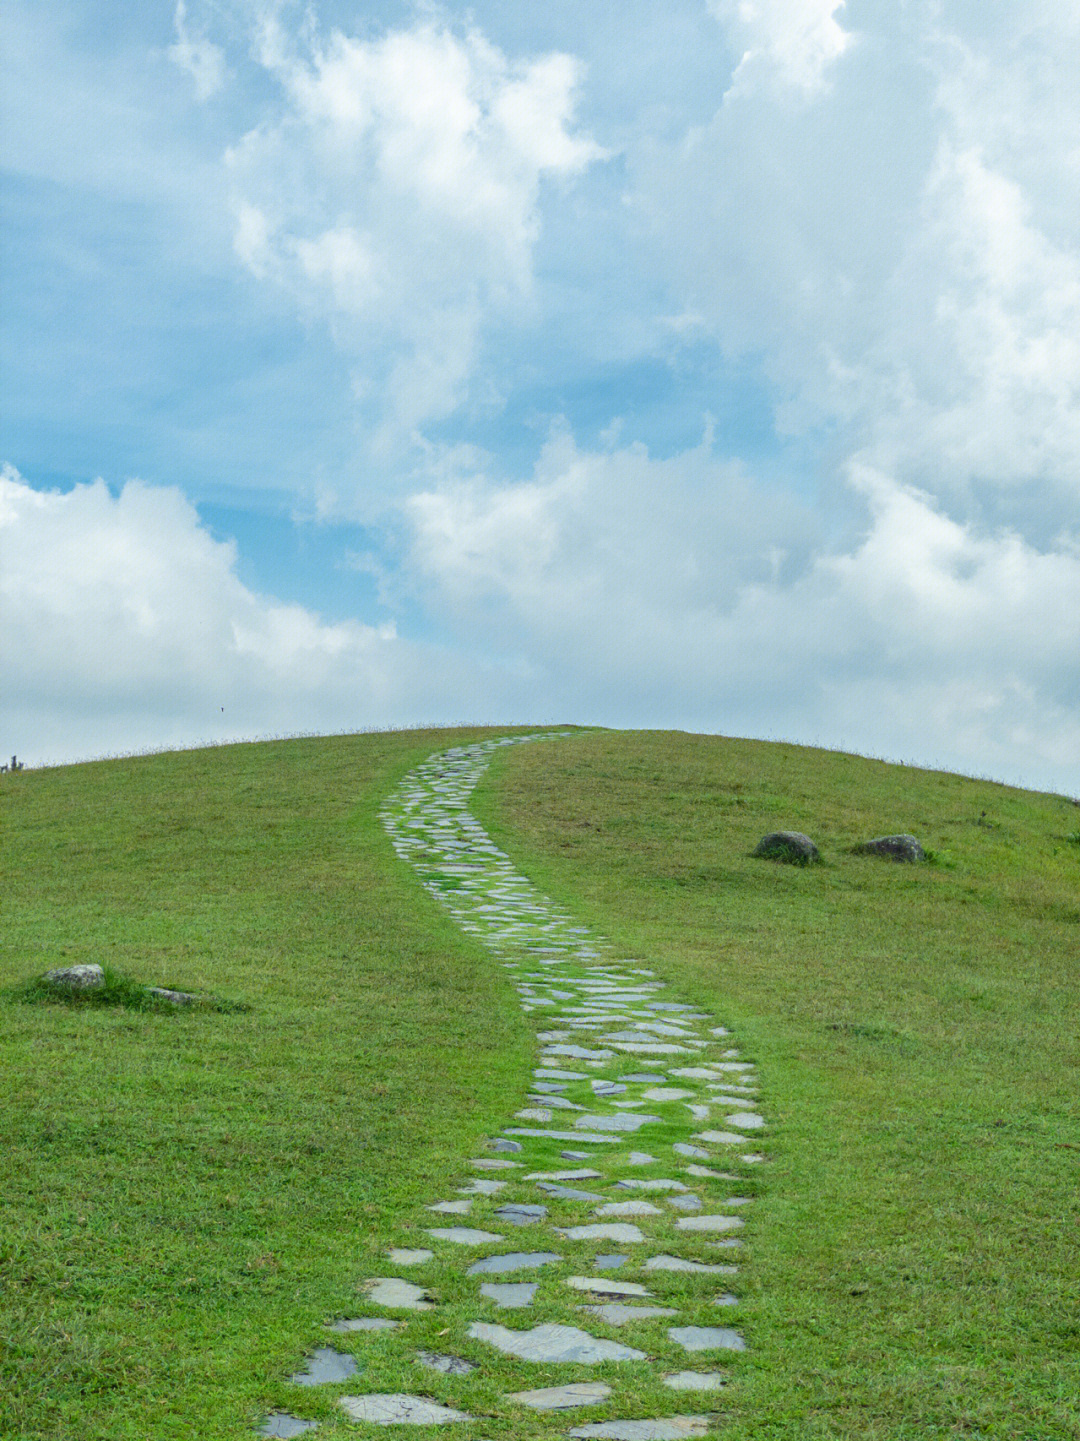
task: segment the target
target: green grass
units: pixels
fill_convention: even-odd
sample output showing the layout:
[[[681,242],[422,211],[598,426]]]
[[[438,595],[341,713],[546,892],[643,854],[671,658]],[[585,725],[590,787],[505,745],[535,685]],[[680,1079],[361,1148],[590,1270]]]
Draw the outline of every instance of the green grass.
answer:
[[[479,733],[445,731],[247,745],[5,775],[5,868],[0,1017],[0,1436],[27,1441],[249,1440],[268,1403],[297,1398],[283,1381],[313,1345],[326,1344],[325,1320],[357,1311],[356,1284],[391,1237],[397,1217],[448,1186],[479,1137],[505,1120],[507,1096],[524,1090],[532,1039],[495,962],[442,915],[391,851],[375,812],[402,773],[440,747]],[[100,1000],[28,1004],[27,985],[48,968],[96,961],[133,982],[204,992],[250,1009],[102,1004]]]
[[[444,731],[266,743],[4,775],[5,887],[0,976],[0,1437],[7,1441],[240,1441],[271,1405],[332,1418],[333,1399],[286,1383],[331,1316],[358,1313],[358,1279],[384,1273],[383,1246],[404,1241],[420,1206],[458,1182],[461,1162],[525,1093],[533,1042],[497,962],[449,921],[390,850],[376,811],[399,777],[430,753],[481,731]],[[983,1438],[1059,1441],[1080,1436],[1077,1045],[1080,866],[1076,809],[1062,799],[797,747],[675,735],[595,733],[501,752],[474,807],[523,872],[736,1029],[742,1052],[759,1063],[771,1138],[748,1225],[739,1320],[751,1343],[721,1397],[725,1438]],[[445,1304],[421,1323],[420,1345],[472,1354],[463,1334],[471,1314],[456,1258],[430,1275]],[[120,1005],[40,997],[32,981],[48,968],[91,961],[114,973]],[[821,864],[799,868],[751,858],[757,839],[771,829],[805,829],[821,847]],[[911,830],[934,856],[918,868],[851,853],[861,839]],[[399,1362],[372,1337],[364,1386],[410,1389]],[[178,1009],[139,1002],[144,984],[196,991],[220,1004]],[[453,1400],[458,1382],[441,1377],[424,1390]],[[361,1434],[327,1419],[318,1436]],[[498,1423],[478,1434],[517,1441]]]
[[[644,958],[687,999],[705,1005],[735,1029],[743,1054],[759,1063],[772,1138],[749,1234],[739,1320],[751,1343],[722,1399],[725,1438],[1010,1438],[1014,1441],[1059,1441],[1080,1436],[1080,1047],[1080,869],[1074,805],[1062,798],[800,747],[674,734],[591,733],[553,745],[502,752],[474,798],[473,811],[528,875],[628,954]],[[821,865],[780,866],[750,855],[761,835],[777,829],[806,830],[822,849]],[[917,834],[933,858],[918,867],[851,853],[862,839],[902,830]]]

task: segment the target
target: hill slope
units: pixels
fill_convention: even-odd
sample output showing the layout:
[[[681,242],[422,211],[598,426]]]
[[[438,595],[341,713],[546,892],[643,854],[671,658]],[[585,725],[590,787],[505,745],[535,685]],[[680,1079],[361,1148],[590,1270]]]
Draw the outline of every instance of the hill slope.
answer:
[[[442,1190],[460,1160],[525,1091],[531,1051],[517,1003],[488,954],[454,928],[395,859],[376,819],[380,800],[417,761],[480,730],[293,741],[155,756],[4,777],[6,883],[0,1052],[2,1339],[0,1434],[32,1441],[250,1438],[269,1377],[287,1374],[352,1300],[359,1255],[379,1255],[396,1216]],[[761,1072],[774,1137],[748,1241],[743,1326],[753,1342],[724,1394],[725,1438],[1007,1437],[1051,1441],[1080,1435],[1077,1042],[1080,918],[1080,813],[1064,800],[817,751],[710,737],[600,733],[504,752],[477,793],[475,811],[526,874],[697,1002],[731,1021]],[[48,966],[100,960],[142,981],[203,989],[250,1009],[172,1013],[27,1004],[18,986]],[[757,837],[780,826],[809,830],[826,859],[805,871],[750,858]],[[936,857],[917,869],[849,854],[851,844],[886,830],[914,830]]]
[[[748,1252],[746,1325],[755,1347],[726,1395],[733,1438],[997,1436],[1043,1441],[1080,1435],[1080,1253],[1076,1208],[1080,1170],[1080,813],[1067,799],[795,746],[663,733],[593,733],[547,747],[501,754],[474,799],[473,811],[534,881],[737,1030],[745,1054],[758,1063],[776,1134]],[[754,859],[750,853],[762,834],[782,827],[807,831],[821,846],[824,864],[803,869]],[[877,834],[913,831],[934,854],[930,865],[908,866],[850,853],[850,847]]]

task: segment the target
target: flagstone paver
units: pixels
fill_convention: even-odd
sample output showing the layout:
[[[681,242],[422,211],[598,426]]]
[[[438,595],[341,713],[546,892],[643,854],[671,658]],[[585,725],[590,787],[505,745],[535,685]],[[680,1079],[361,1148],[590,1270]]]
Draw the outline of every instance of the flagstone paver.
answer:
[[[749,1131],[764,1132],[753,1063],[738,1056],[727,1028],[693,1005],[669,997],[663,982],[639,961],[624,959],[521,876],[466,809],[467,798],[491,757],[501,746],[558,738],[553,732],[462,745],[433,756],[403,780],[381,812],[394,849],[432,896],[501,961],[526,1013],[536,1018],[538,1052],[528,1087],[507,1099],[504,1126],[466,1166],[498,1177],[463,1175],[453,1201],[430,1196],[387,1253],[391,1264],[433,1279],[431,1289],[398,1276],[353,1278],[368,1308],[406,1313],[407,1319],[365,1316],[327,1323],[330,1331],[356,1333],[356,1358],[320,1347],[293,1383],[332,1388],[369,1380],[371,1392],[337,1396],[339,1408],[353,1421],[379,1427],[447,1426],[450,1434],[473,1438],[488,1418],[501,1437],[527,1423],[528,1435],[653,1441],[713,1435],[709,1417],[698,1414],[643,1416],[632,1398],[662,1384],[672,1404],[726,1384],[726,1373],[678,1369],[688,1351],[737,1353],[747,1345],[740,1331],[701,1323],[739,1298],[707,1289],[712,1276],[736,1277],[741,1240],[723,1234],[743,1228],[743,1218],[725,1213],[752,1203],[751,1169],[765,1157],[745,1149]],[[318,1429],[319,1423],[278,1409],[261,1424],[258,1435],[287,1437]],[[576,1367],[562,1384],[529,1388],[530,1367]],[[579,1368],[616,1363],[630,1384],[583,1379]],[[399,1385],[411,1368],[426,1396],[375,1390],[379,1377]],[[566,1429],[565,1411],[601,1407],[600,1417]],[[515,1252],[511,1233],[523,1225],[537,1249]],[[469,1218],[469,1226],[428,1226],[434,1213]],[[639,1348],[601,1334],[626,1327]],[[452,1305],[444,1323],[412,1313],[437,1311]],[[626,1253],[598,1250],[604,1241],[628,1245]],[[482,1318],[508,1311],[509,1327]],[[744,1194],[723,1196],[733,1181]],[[713,1259],[724,1248],[732,1263]]]

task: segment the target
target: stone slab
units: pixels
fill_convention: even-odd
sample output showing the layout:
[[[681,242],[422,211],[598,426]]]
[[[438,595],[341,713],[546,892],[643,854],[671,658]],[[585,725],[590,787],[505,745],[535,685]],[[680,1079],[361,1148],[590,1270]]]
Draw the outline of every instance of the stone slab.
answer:
[[[337,1333],[358,1332],[369,1332],[393,1330],[400,1328],[404,1322],[387,1318],[365,1317],[340,1319],[328,1325],[327,1329]]]
[[[631,1223],[613,1223],[585,1224],[558,1230],[558,1234],[570,1240],[608,1240],[623,1244],[643,1242],[645,1238],[639,1228]]]
[[[467,1270],[467,1275],[488,1274],[506,1274],[521,1270],[536,1268],[562,1260],[561,1254],[544,1252],[524,1253],[513,1252],[484,1258],[473,1263]]]
[[[571,1438],[604,1438],[608,1441],[680,1441],[684,1438],[708,1436],[709,1418],[705,1416],[680,1416],[668,1418],[598,1422],[572,1429],[567,1435]]]
[[[738,1333],[728,1328],[693,1326],[668,1328],[668,1334],[671,1339],[685,1349],[692,1352],[719,1349],[741,1351],[746,1350],[746,1344]]]
[[[661,1316],[673,1316],[678,1314],[676,1309],[668,1307],[651,1305],[639,1306],[616,1302],[581,1305],[578,1309],[593,1314],[608,1324],[617,1326]]]
[[[401,1393],[383,1393],[363,1396],[342,1396],[338,1403],[352,1419],[378,1425],[410,1424],[419,1425],[438,1425],[474,1419],[468,1414],[425,1398]]]
[[[502,1235],[476,1228],[462,1227],[450,1227],[448,1228],[427,1228],[427,1234],[436,1239],[459,1245],[473,1246],[499,1242],[505,1239]]]
[[[292,1384],[303,1386],[312,1386],[342,1382],[357,1372],[357,1363],[354,1357],[329,1347],[320,1347],[315,1349],[311,1355],[305,1358],[307,1370],[295,1373],[288,1378]]]
[[[275,1438],[292,1438],[317,1428],[319,1422],[312,1420],[305,1420],[288,1413],[275,1412],[270,1415],[259,1429],[258,1435],[262,1437]]]
[[[451,1355],[423,1350],[419,1350],[417,1354],[417,1359],[421,1365],[444,1374],[455,1375],[466,1375],[478,1369],[476,1364],[463,1358]]]
[[[482,1296],[493,1301],[501,1309],[520,1309],[531,1305],[538,1287],[537,1282],[523,1283],[483,1283],[480,1288]]]
[[[509,1399],[537,1410],[548,1411],[564,1410],[597,1403],[607,1398],[611,1393],[611,1388],[602,1382],[574,1383],[562,1386],[543,1388],[509,1394]]]
[[[424,1291],[422,1287],[400,1278],[372,1278],[364,1283],[363,1288],[370,1300],[376,1304],[392,1309],[429,1310],[433,1308],[435,1303]]]
[[[726,1384],[726,1375],[717,1371],[701,1372],[693,1371],[682,1371],[667,1374],[662,1377],[663,1384],[673,1390],[688,1391],[709,1391],[716,1390]]]
[[[513,1331],[499,1325],[480,1322],[470,1324],[469,1335],[493,1346],[504,1354],[514,1355],[523,1360],[545,1363],[558,1363],[591,1365],[609,1361],[645,1360],[645,1353],[619,1343],[591,1336],[588,1332],[572,1326],[548,1323],[526,1331]]]

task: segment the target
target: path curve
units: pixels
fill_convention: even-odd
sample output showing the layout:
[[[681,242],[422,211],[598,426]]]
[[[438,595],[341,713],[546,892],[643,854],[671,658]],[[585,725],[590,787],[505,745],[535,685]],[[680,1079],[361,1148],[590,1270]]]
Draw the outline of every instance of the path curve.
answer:
[[[350,1338],[317,1350],[294,1382],[336,1387],[339,1407],[367,1436],[384,1427],[443,1426],[462,1441],[555,1436],[645,1441],[716,1435],[711,1415],[745,1341],[737,1327],[739,1266],[763,1123],[752,1064],[741,1059],[726,1028],[701,1010],[665,995],[666,987],[640,962],[622,958],[520,874],[467,810],[466,801],[496,750],[509,745],[559,739],[566,731],[480,741],[435,754],[405,778],[380,813],[395,850],[463,929],[477,936],[509,970],[525,1011],[537,1021],[538,1054],[527,1102],[467,1165],[470,1172],[448,1198],[432,1198],[416,1231],[388,1252],[384,1274],[362,1282],[365,1314],[340,1319],[327,1329]],[[362,1387],[367,1347],[390,1348],[411,1383],[408,1391],[370,1393]],[[258,1430],[261,1436],[288,1437],[320,1429],[319,1422],[277,1411]],[[418,1347],[416,1330],[432,1334],[430,1313],[443,1306],[454,1343],[438,1353]],[[457,1299],[427,1293],[432,1274],[444,1275],[452,1257]],[[492,1370],[500,1385],[492,1400]]]

